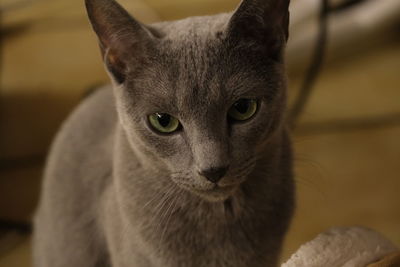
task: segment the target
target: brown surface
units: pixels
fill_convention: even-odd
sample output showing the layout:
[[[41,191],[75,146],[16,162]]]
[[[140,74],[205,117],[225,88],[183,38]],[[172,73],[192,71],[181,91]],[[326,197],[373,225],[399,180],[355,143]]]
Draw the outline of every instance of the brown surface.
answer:
[[[400,252],[395,252],[387,256],[381,260],[375,263],[368,265],[368,267],[399,267],[400,265]]]
[[[15,159],[7,163],[7,168],[0,170],[0,218],[28,221],[37,200],[42,160],[53,135],[62,120],[79,100],[88,88],[106,81],[95,38],[89,27],[82,8],[82,1],[78,0],[37,1],[38,6],[19,11],[3,19],[10,28],[27,21],[34,21],[33,26],[22,31],[14,32],[5,39],[3,68],[1,73],[0,96],[0,159]],[[285,246],[284,257],[285,259],[303,243],[313,238],[320,232],[332,226],[351,225],[364,225],[380,231],[400,246],[400,125],[388,127],[369,127],[359,129],[337,128],[322,132],[319,127],[310,131],[300,127],[294,136],[296,152],[296,179],[298,187],[298,209]],[[400,41],[390,40],[357,54],[350,55],[345,59],[338,59],[325,68],[302,122],[306,123],[369,116],[383,115],[393,112],[400,113]],[[143,21],[154,21],[157,14],[163,19],[173,19],[191,15],[209,14],[232,9],[238,1],[230,0],[163,1],[147,0],[148,4],[157,11],[153,12],[142,6],[132,8],[134,14],[141,17]],[[0,267],[30,267],[30,244],[27,238],[7,252],[0,255]],[[298,87],[299,77],[291,77],[291,96]]]

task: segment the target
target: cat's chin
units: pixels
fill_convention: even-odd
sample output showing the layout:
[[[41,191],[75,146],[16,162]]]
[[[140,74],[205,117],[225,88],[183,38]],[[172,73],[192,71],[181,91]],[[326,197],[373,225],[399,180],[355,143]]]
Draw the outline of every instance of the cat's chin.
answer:
[[[207,201],[212,202],[223,202],[225,201],[233,195],[236,191],[238,187],[238,185],[234,185],[222,187],[217,185],[216,184],[213,188],[204,190],[203,189],[185,188],[189,191],[195,195]]]

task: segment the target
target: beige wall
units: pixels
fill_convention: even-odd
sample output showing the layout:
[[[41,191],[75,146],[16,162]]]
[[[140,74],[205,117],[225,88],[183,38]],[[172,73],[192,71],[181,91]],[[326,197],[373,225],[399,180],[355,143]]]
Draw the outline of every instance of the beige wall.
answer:
[[[314,123],[372,116],[384,116],[389,113],[400,113],[400,43],[398,38],[386,38],[367,50],[330,61],[325,67],[298,130],[293,137],[296,150],[296,179],[298,187],[298,208],[292,228],[288,236],[284,255],[288,255],[301,244],[327,228],[336,225],[364,225],[382,232],[400,245],[400,142],[400,125],[395,118],[392,126],[354,128],[354,123],[347,127],[342,126],[324,131],[311,129],[309,123]],[[43,159],[53,136],[61,122],[89,88],[107,82],[107,78],[102,67],[95,37],[90,29],[80,0],[40,0],[34,5],[5,14],[2,21],[6,33],[3,42],[0,87],[0,217],[20,221],[29,220],[37,200]],[[210,14],[230,10],[236,5],[238,1],[222,0],[215,1],[207,0],[175,0],[171,1],[147,0],[142,2],[122,1],[137,17],[146,22],[174,19],[190,15]],[[300,76],[290,76],[290,93],[293,98],[301,80]],[[25,243],[20,248],[22,254],[7,254],[16,261],[28,251]],[[0,267],[6,261],[0,253]]]

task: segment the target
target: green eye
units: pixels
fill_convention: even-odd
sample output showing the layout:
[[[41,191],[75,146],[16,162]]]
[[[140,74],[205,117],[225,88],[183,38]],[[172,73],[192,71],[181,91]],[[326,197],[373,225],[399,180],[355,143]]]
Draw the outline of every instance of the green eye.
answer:
[[[250,119],[256,112],[258,107],[257,100],[251,99],[240,99],[234,103],[231,107],[228,112],[228,116],[233,119],[237,121],[244,121]]]
[[[148,118],[151,126],[156,130],[162,133],[171,133],[175,131],[179,128],[180,124],[178,120],[174,117],[168,114],[164,113],[153,113],[155,114],[151,114]]]

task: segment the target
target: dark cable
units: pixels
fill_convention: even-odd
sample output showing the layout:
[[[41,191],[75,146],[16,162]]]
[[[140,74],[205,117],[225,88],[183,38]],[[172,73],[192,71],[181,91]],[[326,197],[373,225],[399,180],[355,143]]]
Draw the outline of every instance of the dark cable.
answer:
[[[45,161],[45,153],[41,154],[38,154],[28,155],[17,157],[0,158],[0,172],[13,171],[11,170],[22,169],[31,168],[43,165]]]
[[[289,121],[291,129],[294,129],[299,118],[308,102],[317,78],[321,70],[322,64],[324,60],[325,51],[327,39],[328,31],[328,21],[329,5],[328,0],[321,0],[321,4],[320,9],[318,23],[319,21],[319,33],[316,41],[311,63],[308,70],[307,70],[305,79],[300,89],[299,95],[289,115]]]
[[[32,232],[32,224],[28,222],[19,222],[2,219],[0,219],[0,229],[3,230],[11,230],[16,231],[22,234],[28,234]]]
[[[21,233],[30,233],[32,227],[30,223],[25,223],[17,222],[1,219],[0,220],[0,229],[5,230],[12,230],[17,231]],[[1,23],[2,21],[2,9],[0,9],[0,93],[1,91],[2,75],[3,55],[3,36],[4,30]],[[0,113],[0,119],[2,117]],[[1,103],[1,98],[0,100],[0,105]],[[1,112],[1,106],[0,108],[0,112]]]

